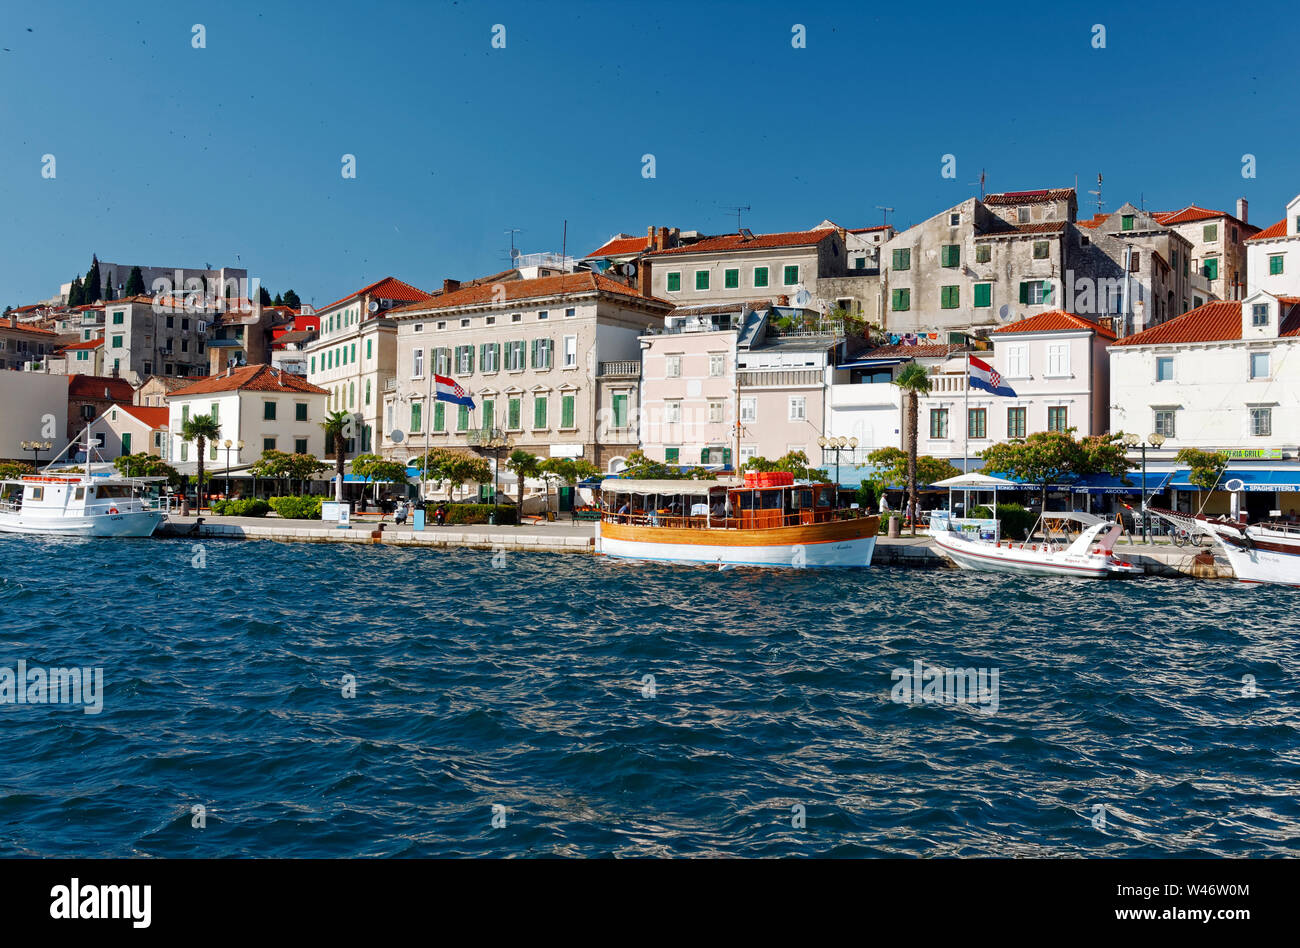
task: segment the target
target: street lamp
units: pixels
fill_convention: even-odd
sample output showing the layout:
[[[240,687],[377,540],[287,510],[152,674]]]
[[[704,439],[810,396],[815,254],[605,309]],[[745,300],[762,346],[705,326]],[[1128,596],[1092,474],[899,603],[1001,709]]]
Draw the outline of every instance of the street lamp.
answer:
[[[823,460],[825,451],[834,449],[836,457],[836,476],[835,480],[837,495],[840,485],[840,452],[846,449],[855,451],[859,443],[856,437],[847,438],[843,436],[828,438],[821,436],[818,440],[818,444],[823,450]]]
[[[242,440],[235,442],[230,439],[226,439],[222,444],[226,452],[225,496],[226,501],[230,499],[230,453],[233,448],[242,451],[245,445]]]
[[[489,449],[494,455],[494,465],[493,504],[492,523],[495,524],[497,520],[497,505],[501,451],[512,449],[514,445],[510,440],[500,429],[492,428],[489,432],[488,437],[480,442],[480,446]]]
[[[1148,434],[1146,441],[1142,441],[1136,434],[1127,433],[1122,437],[1122,442],[1127,448],[1140,447],[1142,461],[1141,490],[1142,530],[1145,544],[1150,542],[1147,511],[1146,474],[1146,452],[1148,447],[1159,449],[1166,440],[1165,436],[1157,432]]]
[[[51,450],[53,446],[52,442],[48,441],[31,441],[25,440],[21,442],[21,449],[24,451],[32,451],[34,455],[34,459],[33,464],[34,468],[39,469],[39,452]]]

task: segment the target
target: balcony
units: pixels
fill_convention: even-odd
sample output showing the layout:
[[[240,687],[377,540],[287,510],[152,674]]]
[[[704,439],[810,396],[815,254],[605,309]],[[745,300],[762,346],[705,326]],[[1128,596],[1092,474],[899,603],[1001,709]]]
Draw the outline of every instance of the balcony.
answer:
[[[738,373],[739,388],[785,388],[817,386],[823,382],[823,371],[819,369],[783,369],[761,370],[741,369]]]
[[[618,361],[614,362],[599,362],[598,378],[609,378],[636,379],[640,377],[641,365],[640,361]]]
[[[478,447],[489,448],[493,447],[493,442],[505,442],[508,433],[503,429],[496,427],[486,427],[477,429],[471,429],[463,432],[467,440],[467,444],[472,447]]]

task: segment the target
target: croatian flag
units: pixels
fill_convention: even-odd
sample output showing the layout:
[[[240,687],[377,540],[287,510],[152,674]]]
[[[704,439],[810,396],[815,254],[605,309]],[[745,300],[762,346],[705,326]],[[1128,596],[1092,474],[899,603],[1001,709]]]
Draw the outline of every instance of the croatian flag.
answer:
[[[451,378],[438,375],[434,375],[435,391],[436,400],[446,401],[466,406],[472,409],[476,406],[473,400],[457,382]]]
[[[969,383],[971,387],[981,389],[995,395],[1007,397],[1015,397],[1016,393],[1013,389],[1005,385],[1000,374],[987,363],[970,355],[969,360]]]

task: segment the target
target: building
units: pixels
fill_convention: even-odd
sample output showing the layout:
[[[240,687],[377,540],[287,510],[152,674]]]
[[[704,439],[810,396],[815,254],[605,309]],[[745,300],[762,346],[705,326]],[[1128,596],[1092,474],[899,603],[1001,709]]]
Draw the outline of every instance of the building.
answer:
[[[129,383],[120,378],[80,374],[68,374],[67,381],[66,433],[68,440],[75,440],[80,437],[87,424],[96,419],[116,403],[128,403],[132,400],[133,390]]]
[[[0,372],[0,404],[6,408],[0,412],[0,459],[31,462],[37,460],[37,455],[22,448],[23,441],[51,442],[52,447],[39,453],[40,462],[48,461],[68,445],[69,414],[69,376],[30,372]],[[14,410],[12,406],[22,406],[23,410]]]
[[[1190,280],[1193,297],[1191,308],[1211,300],[1241,300],[1253,287],[1249,287],[1247,240],[1261,229],[1247,223],[1248,203],[1244,197],[1236,201],[1236,215],[1191,205],[1178,211],[1153,215],[1162,225],[1178,233],[1191,244]]]
[[[283,317],[280,312],[285,307],[263,307],[260,302],[237,300],[219,304],[209,313],[202,342],[208,354],[205,375],[219,375],[228,368],[270,363],[275,328],[293,317]]]
[[[1233,459],[1223,483],[1236,476],[1248,483],[1242,506],[1256,520],[1273,510],[1300,507],[1300,471],[1295,470],[1300,436],[1300,297],[1280,297],[1258,290],[1242,301],[1213,301],[1160,325],[1111,344],[1111,428],[1144,437],[1153,432],[1166,439],[1159,450],[1150,452],[1149,460],[1169,465],[1181,447],[1228,452]],[[1168,484],[1176,490],[1191,490],[1190,485],[1176,476]],[[1210,512],[1225,512],[1228,502],[1211,499]],[[1268,489],[1270,483],[1288,485],[1283,489]]]
[[[148,295],[178,295],[196,292],[209,302],[228,296],[247,299],[259,294],[249,285],[247,269],[223,267],[215,269],[171,268],[140,265],[145,290]],[[126,284],[134,265],[125,265],[98,260],[101,279],[100,300],[106,300],[108,286],[113,288],[113,296],[122,298]],[[68,282],[61,285],[57,299],[63,305],[67,304],[72,284]]]
[[[219,461],[241,469],[257,461],[266,450],[312,454],[323,459],[328,454],[321,425],[327,413],[328,391],[303,379],[261,363],[228,370],[221,375],[205,377],[167,395],[168,429],[164,458],[184,473],[193,473],[197,462],[195,444],[182,439],[183,426],[192,416],[211,415],[219,422],[221,435],[209,445],[208,464]],[[228,457],[224,445],[227,439],[232,445]]]
[[[129,404],[114,404],[91,426],[91,436],[97,439],[99,455],[104,460],[113,460],[120,456],[142,453],[161,458],[168,429],[168,409],[164,407],[148,407]]]
[[[126,379],[133,387],[152,375],[190,377],[208,374],[207,342],[209,325],[226,307],[226,301],[220,300],[210,304],[174,297],[133,296],[105,303],[103,345],[103,373]]]
[[[170,393],[191,383],[192,380],[179,377],[153,375],[144,380],[140,385],[136,386],[132,403],[139,406],[152,407],[166,407],[166,398]]]
[[[1288,202],[1284,219],[1246,239],[1249,277],[1249,294],[1264,291],[1276,297],[1287,296],[1300,296],[1300,194]]]
[[[47,360],[54,358],[59,347],[57,332],[20,323],[19,317],[12,315],[0,321],[0,370],[44,370]]]
[[[397,322],[388,314],[396,307],[433,299],[432,294],[389,276],[316,310],[319,327],[319,336],[302,344],[297,360],[306,360],[306,379],[329,392],[329,409],[353,412],[360,416],[356,437],[349,440],[349,452],[373,452],[383,418],[383,393],[394,377],[397,369]],[[281,355],[281,364],[290,357]]]
[[[640,361],[638,337],[670,311],[670,303],[644,295],[633,287],[590,271],[469,286],[448,285],[435,298],[390,310],[388,317],[397,321],[396,375],[382,393],[384,416],[380,446],[385,456],[401,460],[423,455],[426,445],[482,449],[487,457],[495,455],[482,446],[495,433],[509,438],[514,446],[541,456],[582,457],[603,467],[619,463],[635,447],[637,370],[629,365]],[[475,410],[431,398],[434,374],[453,378],[475,399]]]
[[[71,375],[75,374],[104,375],[104,342],[101,336],[73,343],[57,350],[49,361],[50,371],[58,374]]]

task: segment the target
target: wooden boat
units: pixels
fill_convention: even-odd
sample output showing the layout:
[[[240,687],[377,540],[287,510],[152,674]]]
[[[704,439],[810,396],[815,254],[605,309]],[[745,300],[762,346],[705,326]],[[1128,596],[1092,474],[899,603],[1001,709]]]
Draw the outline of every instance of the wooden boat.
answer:
[[[880,517],[864,515],[858,508],[838,508],[834,484],[794,484],[792,476],[747,475],[748,483],[713,480],[639,480],[607,477],[601,484],[601,516],[596,529],[596,553],[617,558],[712,564],[722,567],[749,566],[784,568],[865,568],[871,564]]]
[[[1243,582],[1300,586],[1300,524],[1264,522],[1248,525],[1225,519],[1179,513],[1161,508],[1147,507],[1149,511],[1179,527],[1199,532],[1216,540],[1239,580]]]

